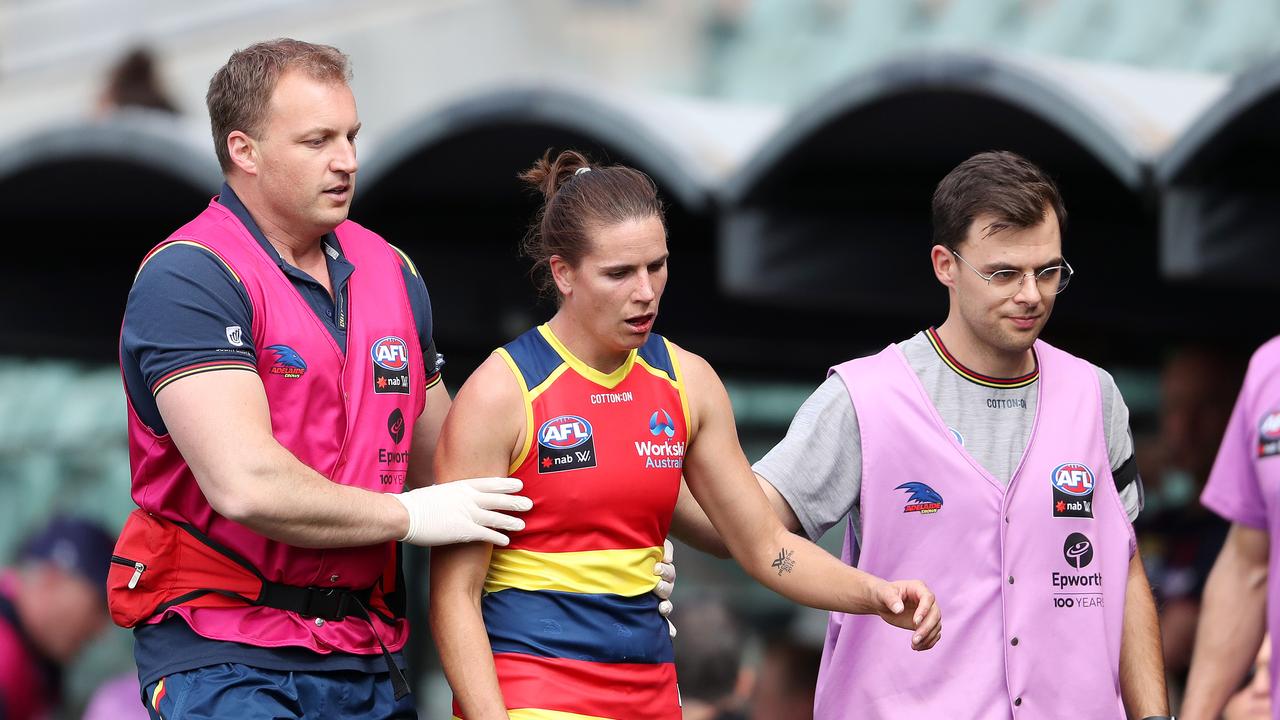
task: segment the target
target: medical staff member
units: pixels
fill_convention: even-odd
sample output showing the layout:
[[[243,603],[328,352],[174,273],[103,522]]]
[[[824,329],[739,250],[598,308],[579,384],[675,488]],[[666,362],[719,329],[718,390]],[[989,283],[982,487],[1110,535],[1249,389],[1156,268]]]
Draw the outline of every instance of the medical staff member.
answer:
[[[1125,404],[1107,372],[1037,339],[1074,272],[1061,245],[1066,213],[1055,183],[1032,163],[1010,152],[986,152],[967,159],[941,180],[933,197],[932,271],[950,296],[947,320],[875,355],[839,364],[799,410],[784,440],[753,468],[775,511],[789,529],[816,539],[848,516],[843,560],[876,575],[921,577],[948,605],[948,637],[922,659],[902,651],[878,625],[848,614],[832,613],[815,697],[815,719],[884,718],[1126,718],[1162,717],[1168,710],[1155,608],[1131,527],[1142,502]],[[680,502],[672,532],[698,545],[717,550],[709,525],[687,495]]]
[[[530,508],[516,480],[488,478],[430,487],[434,444],[450,401],[440,378],[427,291],[419,271],[402,252],[346,217],[356,185],[358,120],[346,55],[331,47],[282,38],[237,51],[212,77],[207,97],[215,148],[226,180],[219,197],[145,257],[129,297],[122,330],[121,361],[128,398],[133,500],[138,504],[117,545],[109,586],[113,618],[135,629],[135,654],[146,704],[155,717],[416,717],[399,653],[408,635],[395,541],[426,545],[482,539],[501,545],[523,522],[502,512]]]

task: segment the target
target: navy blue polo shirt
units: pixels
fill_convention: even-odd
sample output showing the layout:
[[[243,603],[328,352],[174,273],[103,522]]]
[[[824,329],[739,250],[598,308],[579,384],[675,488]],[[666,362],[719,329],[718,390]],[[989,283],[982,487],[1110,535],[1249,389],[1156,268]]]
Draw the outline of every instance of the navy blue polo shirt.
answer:
[[[198,372],[251,369],[257,358],[251,335],[253,306],[246,292],[217,257],[199,246],[175,243],[154,254],[139,272],[128,298],[122,330],[120,356],[127,394],[139,419],[158,434],[167,433],[154,396],[175,378],[188,376],[192,367]],[[228,662],[281,671],[304,670],[310,671],[353,670],[374,673],[387,671],[381,655],[318,654],[304,648],[267,648],[201,638],[177,617],[163,622],[135,628],[135,656],[143,688],[168,674]],[[217,201],[237,216],[305,300],[342,349],[347,347],[347,283],[354,269],[333,232],[321,238],[334,295],[306,273],[284,261],[259,228],[252,215],[226,183]],[[443,358],[437,353],[432,337],[431,305],[425,283],[410,259],[397,249],[426,367],[428,388],[439,382]],[[396,652],[396,661],[403,667],[403,658]]]

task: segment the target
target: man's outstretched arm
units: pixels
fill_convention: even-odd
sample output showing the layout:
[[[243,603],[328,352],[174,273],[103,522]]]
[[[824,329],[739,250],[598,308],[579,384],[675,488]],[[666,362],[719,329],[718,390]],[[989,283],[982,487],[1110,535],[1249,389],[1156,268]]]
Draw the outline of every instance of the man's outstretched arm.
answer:
[[[1121,696],[1130,717],[1168,716],[1169,710],[1158,617],[1154,600],[1139,552],[1135,552],[1131,558],[1126,589],[1126,600],[1123,621],[1120,667]]]
[[[729,551],[704,510],[700,506],[683,479],[671,527],[671,534],[694,548],[723,559],[731,558]],[[756,473],[756,479],[774,513],[786,529],[792,533],[803,534],[801,524],[787,501],[767,480]]]
[[[1239,686],[1260,646],[1266,627],[1266,592],[1269,556],[1269,534],[1265,531],[1237,523],[1232,528],[1207,580],[1186,693],[1181,716],[1187,720],[1211,720],[1218,717],[1230,696]]]

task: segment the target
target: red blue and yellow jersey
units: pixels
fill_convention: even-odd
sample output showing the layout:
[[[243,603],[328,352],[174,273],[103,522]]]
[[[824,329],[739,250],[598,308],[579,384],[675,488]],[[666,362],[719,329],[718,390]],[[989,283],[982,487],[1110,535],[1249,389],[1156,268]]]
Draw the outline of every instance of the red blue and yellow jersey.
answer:
[[[658,580],[652,569],[659,562],[678,494],[689,424],[684,388],[674,350],[664,338],[654,334],[613,373],[603,374],[575,358],[544,324],[498,350],[519,381],[525,398],[526,441],[511,469],[534,504],[523,531],[511,535],[510,545],[493,551],[481,606],[509,716],[518,719],[677,719],[681,717],[671,641],[652,592]]]

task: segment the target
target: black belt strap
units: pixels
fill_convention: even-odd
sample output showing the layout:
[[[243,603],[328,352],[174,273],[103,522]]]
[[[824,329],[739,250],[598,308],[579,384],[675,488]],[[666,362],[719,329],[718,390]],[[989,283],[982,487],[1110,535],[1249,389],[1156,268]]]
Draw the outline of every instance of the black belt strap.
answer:
[[[332,621],[345,619],[350,614],[367,620],[380,647],[388,668],[396,700],[400,700],[410,692],[407,680],[396,664],[392,655],[379,636],[368,607],[372,589],[354,590],[342,588],[299,587],[264,581],[262,593],[254,604],[295,612],[304,617],[317,617]]]
[[[300,587],[264,581],[262,591],[255,604],[295,612],[304,617],[316,617],[331,621],[341,620],[349,615],[357,614],[356,603],[367,607],[372,593],[372,588],[357,590],[341,588]]]
[[[400,700],[411,692],[408,683],[389,650],[381,639],[369,608],[373,588],[356,589],[342,588],[300,587],[277,583],[266,579],[257,568],[232,550],[186,523],[176,523],[183,529],[210,547],[244,567],[262,582],[262,590],[257,598],[250,598],[228,591],[212,589],[195,591],[169,601],[158,608],[157,613],[170,606],[185,602],[207,593],[215,593],[241,600],[249,604],[294,612],[304,617],[315,617],[330,621],[340,621],[353,614],[368,622],[386,663],[396,700]],[[374,614],[389,624],[394,624],[395,619],[374,610]]]

